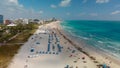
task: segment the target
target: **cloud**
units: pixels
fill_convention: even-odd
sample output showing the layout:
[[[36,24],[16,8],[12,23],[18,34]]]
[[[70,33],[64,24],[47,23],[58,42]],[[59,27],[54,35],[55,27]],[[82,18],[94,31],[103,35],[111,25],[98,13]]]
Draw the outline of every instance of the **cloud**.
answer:
[[[78,14],[78,16],[85,16],[87,14],[84,12],[80,12],[82,13]]]
[[[27,18],[36,18],[40,17],[41,13],[39,12],[37,12],[32,9],[25,9],[23,5],[21,4],[19,4],[18,0],[0,0],[1,1],[0,4],[0,13],[2,16],[3,14],[5,19],[8,19],[15,18],[13,19],[18,18],[22,18],[20,17]]]
[[[57,6],[52,4],[51,7],[52,8],[57,8]]]
[[[120,5],[118,4],[119,5],[115,5],[115,8],[120,8]]]
[[[18,0],[7,0],[10,2],[16,4],[18,4]]]
[[[43,11],[41,10],[38,12],[41,14],[43,14]]]
[[[108,3],[110,1],[108,0],[96,0],[96,3],[102,3],[100,4],[104,3]]]
[[[72,0],[62,0],[60,4],[59,5],[59,6],[64,7],[66,7],[70,5],[71,1]]]
[[[87,1],[88,0],[83,0],[82,4],[83,3],[86,3]]]
[[[65,14],[69,16],[71,14],[69,12]]]
[[[98,14],[96,13],[91,13],[90,16],[98,16]]]
[[[113,12],[112,11],[111,15],[120,14],[120,11],[118,10]]]

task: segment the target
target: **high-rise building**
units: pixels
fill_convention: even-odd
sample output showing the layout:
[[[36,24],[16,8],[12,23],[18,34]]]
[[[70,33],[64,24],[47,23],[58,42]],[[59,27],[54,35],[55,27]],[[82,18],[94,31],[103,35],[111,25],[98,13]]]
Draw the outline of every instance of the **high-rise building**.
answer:
[[[3,23],[3,15],[0,15],[0,24]]]

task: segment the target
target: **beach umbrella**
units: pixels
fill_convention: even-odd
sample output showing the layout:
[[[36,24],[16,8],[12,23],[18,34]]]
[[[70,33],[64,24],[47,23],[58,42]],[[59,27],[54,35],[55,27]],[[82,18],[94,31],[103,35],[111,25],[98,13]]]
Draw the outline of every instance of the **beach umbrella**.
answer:
[[[30,51],[30,52],[34,52],[34,51],[33,47]]]
[[[50,51],[50,44],[48,44],[48,48],[47,51]]]
[[[107,68],[106,64],[103,64],[103,68]]]
[[[72,53],[75,53],[75,50],[73,50]]]
[[[40,44],[38,41],[36,44]]]
[[[64,68],[69,68],[69,65],[68,65]]]

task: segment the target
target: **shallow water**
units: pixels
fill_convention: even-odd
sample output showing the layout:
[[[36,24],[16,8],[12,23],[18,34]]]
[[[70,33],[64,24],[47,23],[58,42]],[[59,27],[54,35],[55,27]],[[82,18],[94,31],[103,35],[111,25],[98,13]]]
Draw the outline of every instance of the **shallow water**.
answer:
[[[63,21],[61,24],[63,28],[67,33],[73,37],[75,37],[81,40],[81,39],[85,41],[85,42],[91,46],[95,46],[93,47],[98,48],[104,51],[108,52],[113,55],[119,58],[120,58],[120,21],[91,21],[81,20],[83,21],[79,20],[72,20],[70,21]]]

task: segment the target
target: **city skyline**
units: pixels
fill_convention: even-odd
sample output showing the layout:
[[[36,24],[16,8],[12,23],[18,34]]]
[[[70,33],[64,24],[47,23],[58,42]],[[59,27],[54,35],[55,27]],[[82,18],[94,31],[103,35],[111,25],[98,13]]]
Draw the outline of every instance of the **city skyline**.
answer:
[[[0,0],[1,1],[0,4],[0,14],[5,16],[3,17],[6,19],[26,18],[33,18],[46,19],[54,17],[65,20],[120,20],[120,3],[119,5],[120,1],[118,0],[3,0],[5,1]]]

